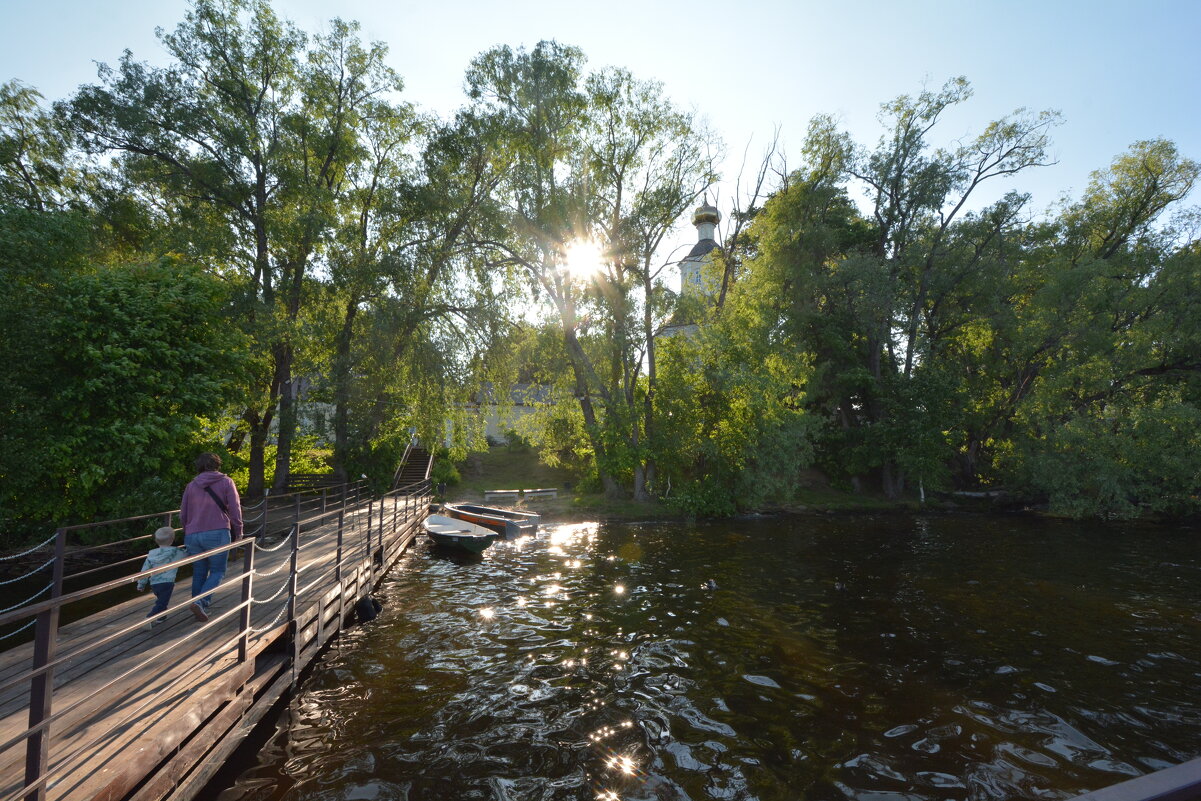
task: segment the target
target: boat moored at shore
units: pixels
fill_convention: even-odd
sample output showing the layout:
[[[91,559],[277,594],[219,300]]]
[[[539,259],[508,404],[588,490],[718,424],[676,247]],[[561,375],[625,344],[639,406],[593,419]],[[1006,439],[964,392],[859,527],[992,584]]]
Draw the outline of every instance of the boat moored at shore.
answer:
[[[451,549],[461,550],[477,554],[482,552],[498,538],[498,533],[467,521],[455,519],[441,515],[432,514],[427,517],[423,524],[426,533],[437,545]]]
[[[540,519],[538,514],[503,508],[461,503],[443,503],[443,512],[450,517],[482,526],[504,535],[506,539],[514,539],[523,535],[536,533]]]

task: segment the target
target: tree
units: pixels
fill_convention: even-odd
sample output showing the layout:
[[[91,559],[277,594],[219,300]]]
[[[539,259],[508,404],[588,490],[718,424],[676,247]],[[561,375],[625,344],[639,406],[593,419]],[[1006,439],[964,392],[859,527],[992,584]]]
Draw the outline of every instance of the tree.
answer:
[[[553,304],[574,379],[574,395],[578,399],[605,490],[610,495],[619,494],[619,486],[608,462],[608,453],[602,433],[603,409],[612,406],[612,394],[582,344],[580,334],[588,319],[580,311],[588,302],[585,285],[565,269],[566,246],[575,239],[587,239],[590,232],[588,183],[578,155],[587,112],[587,99],[579,87],[584,56],[578,49],[543,40],[530,52],[502,46],[486,52],[473,61],[466,78],[469,96],[475,101],[481,116],[491,118],[502,136],[509,165],[503,187],[506,222],[504,241],[494,242],[502,254],[495,264],[521,267],[535,288]]]
[[[621,415],[610,414],[609,423],[622,420],[621,444],[631,455],[634,500],[649,500],[648,486],[656,485],[655,464],[649,450],[655,436],[655,394],[658,382],[656,336],[667,306],[660,275],[665,265],[658,261],[661,244],[680,218],[716,177],[707,155],[707,134],[698,130],[693,117],[676,109],[664,95],[661,83],[637,81],[628,71],[610,68],[589,76],[586,85],[591,113],[586,131],[591,191],[597,205],[595,226],[608,257],[600,288],[605,304],[612,353],[609,378],[611,403],[625,406]],[[641,290],[641,321],[637,320],[637,290]]]
[[[3,424],[0,428],[0,528],[18,536],[41,530],[50,522],[75,522],[96,517],[118,517],[171,506],[197,447],[215,448],[219,432],[205,428],[204,421],[235,399],[244,363],[241,338],[225,317],[230,302],[227,285],[212,276],[174,260],[104,265],[91,260],[91,227],[82,215],[57,212],[11,211],[0,214],[0,290],[8,300],[0,316],[5,332],[0,352],[8,367],[3,383]]]
[[[796,266],[784,268],[795,281],[787,288],[801,293],[791,321],[810,328],[813,347],[837,359],[816,369],[831,379],[825,399],[840,426],[839,447],[849,449],[852,479],[870,470],[878,476],[885,493],[894,498],[904,489],[907,473],[944,460],[935,455],[949,447],[942,433],[955,424],[945,417],[954,407],[946,389],[954,383],[940,373],[944,349],[973,314],[1003,247],[1020,225],[1025,197],[1011,193],[979,213],[967,214],[969,204],[984,183],[1045,163],[1049,129],[1058,121],[1054,113],[1031,114],[1022,110],[991,124],[971,141],[952,150],[932,150],[927,138],[947,109],[971,96],[966,80],[950,80],[940,91],[902,97],[882,107],[881,120],[889,128],[873,150],[856,147],[827,120],[816,120],[806,144],[807,163],[790,182],[799,185],[795,198],[806,204],[786,216],[767,220],[759,235],[774,258],[797,259]],[[835,189],[848,179],[859,183],[868,193],[867,238],[843,242],[831,252],[823,215],[842,203]],[[828,308],[842,320],[832,326],[809,312]],[[793,228],[771,231],[783,219],[796,220]]]
[[[663,380],[657,401],[660,424],[659,458],[671,490],[666,501],[693,515],[721,516],[773,502],[786,503],[793,499],[800,471],[813,463],[822,418],[808,413],[802,404],[802,389],[811,378],[812,364],[782,333],[770,274],[751,273],[729,289],[723,313],[700,326],[694,336],[675,336],[663,343]]]
[[[74,129],[89,151],[123,153],[127,172],[188,223],[190,242],[211,253],[231,253],[223,268],[241,274],[247,329],[253,332],[259,368],[242,418],[247,428],[230,439],[230,448],[239,449],[243,435],[249,433],[250,495],[263,490],[265,445],[278,409],[279,438],[275,482],[286,483],[291,437],[295,431],[293,372],[297,323],[312,261],[333,221],[345,170],[363,153],[358,140],[359,129],[380,95],[400,91],[400,79],[384,65],[385,47],[359,45],[356,25],[335,21],[329,34],[318,37],[304,62],[305,35],[276,16],[265,0],[196,0],[183,23],[172,33],[158,34],[177,63],[160,70],[135,62],[127,51],[117,70],[101,68],[102,86],[84,87],[68,105]]]
[[[0,205],[42,211],[64,207],[72,197],[79,181],[79,175],[72,161],[69,137],[64,131],[60,120],[40,106],[41,94],[31,87],[14,80],[0,85]]]
[[[502,370],[508,361],[492,349],[487,360],[478,356],[493,347],[510,314],[503,304],[507,290],[497,284],[474,243],[491,237],[492,195],[502,176],[494,153],[495,136],[474,116],[462,112],[452,123],[431,126],[419,164],[408,164],[401,149],[409,140],[411,125],[395,117],[382,116],[371,125],[366,138],[371,154],[351,176],[351,184],[343,220],[330,251],[332,287],[344,305],[335,358],[335,465],[340,468],[351,452],[352,391],[358,402],[356,447],[371,449],[385,431],[399,431],[390,422],[399,415],[434,441],[441,437],[443,425],[473,383],[477,389],[487,373]],[[456,362],[471,366],[455,381]]]
[[[502,187],[507,223],[495,264],[517,266],[525,272],[535,292],[549,300],[555,311],[573,381],[572,393],[580,408],[601,481],[608,495],[621,494],[623,478],[632,474],[637,497],[646,498],[647,426],[653,431],[653,383],[647,389],[640,378],[644,358],[654,371],[654,331],[662,303],[655,254],[676,220],[712,178],[692,117],[677,111],[663,95],[660,84],[637,81],[625,70],[608,69],[584,78],[582,52],[553,42],[541,42],[530,52],[500,46],[479,56],[468,71],[467,85],[479,115],[495,121],[510,163]],[[567,269],[567,252],[576,242],[597,241],[601,253],[596,276],[577,276]]]
[[[1027,279],[1033,286],[1010,328],[996,338],[996,360],[988,363],[1008,391],[1000,396],[1009,425],[995,429],[992,436],[1008,444],[1000,465],[1011,480],[1031,492],[1048,496],[1057,508],[1076,514],[1135,515],[1145,510],[1178,513],[1198,508],[1193,495],[1198,466],[1190,457],[1198,406],[1199,349],[1196,324],[1201,271],[1194,229],[1156,225],[1163,212],[1187,195],[1201,172],[1200,165],[1181,156],[1170,142],[1157,140],[1136,143],[1106,170],[1095,172],[1081,202],[1066,206],[1057,220],[1039,230],[1038,274]]]

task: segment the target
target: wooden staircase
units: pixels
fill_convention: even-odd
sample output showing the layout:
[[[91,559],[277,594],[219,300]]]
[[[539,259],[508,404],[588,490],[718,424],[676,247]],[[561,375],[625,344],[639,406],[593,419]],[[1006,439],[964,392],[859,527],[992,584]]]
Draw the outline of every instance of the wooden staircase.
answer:
[[[416,445],[408,450],[406,457],[394,475],[393,489],[411,485],[429,479],[432,467],[433,456],[426,448]]]

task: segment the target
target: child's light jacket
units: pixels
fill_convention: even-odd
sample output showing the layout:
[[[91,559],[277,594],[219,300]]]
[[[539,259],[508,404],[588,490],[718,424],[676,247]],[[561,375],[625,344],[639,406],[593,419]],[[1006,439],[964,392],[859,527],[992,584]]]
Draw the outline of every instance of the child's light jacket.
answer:
[[[141,573],[171,563],[187,556],[186,549],[182,547],[170,546],[168,547],[157,547],[149,552],[141,569]],[[170,583],[175,583],[178,568],[172,568],[155,573],[149,577],[149,584]],[[139,589],[144,589],[147,584],[147,578],[143,577],[136,582]]]

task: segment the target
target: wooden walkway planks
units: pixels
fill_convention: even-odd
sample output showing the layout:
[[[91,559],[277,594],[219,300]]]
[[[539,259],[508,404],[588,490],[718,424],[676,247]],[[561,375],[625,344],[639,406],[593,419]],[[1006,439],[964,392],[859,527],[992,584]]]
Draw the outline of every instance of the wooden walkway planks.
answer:
[[[242,559],[233,559],[215,601],[214,619],[202,626],[189,613],[190,580],[178,582],[165,623],[148,632],[141,627],[153,598],[147,594],[61,628],[59,635],[59,666],[55,669],[53,714],[67,712],[50,724],[51,742],[47,786],[49,799],[99,798],[162,798],[181,780],[195,792],[216,754],[206,754],[227,731],[234,737],[220,746],[227,752],[277,695],[338,630],[357,599],[364,596],[415,535],[426,512],[426,496],[404,496],[347,511],[344,521],[342,565],[337,567],[336,510],[316,529],[301,528],[294,627],[300,636],[292,638],[288,607],[292,579],[290,538],[255,554],[251,615],[246,661],[240,662],[238,650],[243,580]],[[29,681],[0,689],[0,744],[18,738],[28,727]],[[25,743],[22,739],[0,752],[0,799],[24,797]],[[0,654],[0,685],[30,669],[32,644]],[[209,742],[197,742],[196,734],[203,726]]]

